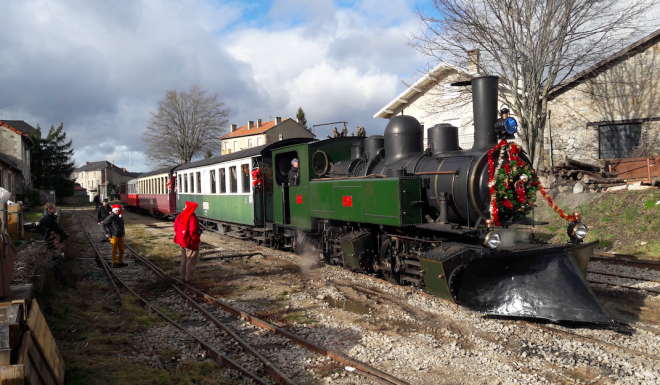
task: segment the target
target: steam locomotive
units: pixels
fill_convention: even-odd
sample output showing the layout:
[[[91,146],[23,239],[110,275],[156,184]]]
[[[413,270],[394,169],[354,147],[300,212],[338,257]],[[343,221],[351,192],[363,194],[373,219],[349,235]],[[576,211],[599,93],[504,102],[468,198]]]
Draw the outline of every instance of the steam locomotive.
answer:
[[[380,276],[393,283],[414,286],[473,310],[494,315],[609,324],[614,322],[597,301],[586,280],[586,268],[596,243],[582,244],[587,229],[577,216],[571,217],[567,227],[571,242],[567,244],[545,244],[534,240],[508,245],[502,243],[502,237],[511,225],[534,223],[529,216],[539,184],[523,151],[498,140],[510,135],[515,128],[515,120],[497,120],[498,77],[483,76],[462,84],[471,86],[474,112],[474,147],[466,151],[458,146],[458,128],[445,124],[428,128],[429,148],[423,147],[423,129],[415,118],[403,115],[391,119],[383,135],[365,138],[345,137],[316,141],[305,139],[287,140],[180,166],[171,171],[177,186],[177,210],[182,212],[186,201],[196,201],[201,209],[198,215],[204,226],[255,240],[271,247],[287,247],[299,252],[317,255],[328,263],[342,266],[352,270]],[[287,177],[294,158],[299,160],[300,184],[290,185]]]

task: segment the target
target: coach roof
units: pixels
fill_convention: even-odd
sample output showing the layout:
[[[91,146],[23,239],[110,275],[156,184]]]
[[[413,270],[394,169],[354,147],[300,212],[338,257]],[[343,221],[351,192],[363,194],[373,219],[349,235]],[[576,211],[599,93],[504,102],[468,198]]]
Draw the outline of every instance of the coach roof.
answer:
[[[137,177],[140,179],[151,176],[163,174],[168,174],[174,170],[174,169],[179,166],[169,166],[167,167],[152,171],[141,174]]]
[[[309,138],[291,138],[259,146],[236,152],[207,159],[203,159],[198,161],[182,165],[176,168],[176,172],[188,169],[206,166],[221,163],[228,162],[234,160],[248,158],[265,155],[269,151],[277,147],[282,147],[295,144],[309,142],[314,139]]]

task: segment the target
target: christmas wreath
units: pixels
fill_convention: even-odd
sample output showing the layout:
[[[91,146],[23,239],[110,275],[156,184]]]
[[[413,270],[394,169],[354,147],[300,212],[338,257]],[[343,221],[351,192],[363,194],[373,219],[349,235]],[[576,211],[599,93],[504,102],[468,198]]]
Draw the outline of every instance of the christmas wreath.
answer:
[[[488,152],[489,178],[489,185],[491,198],[490,205],[491,218],[496,226],[500,225],[500,217],[515,218],[522,218],[528,215],[534,206],[536,199],[536,192],[540,191],[551,207],[563,218],[569,221],[574,221],[573,216],[567,215],[553,203],[550,197],[543,188],[532,166],[519,157],[521,150],[518,145],[502,140],[499,144]],[[499,155],[497,161],[493,158],[499,149]]]

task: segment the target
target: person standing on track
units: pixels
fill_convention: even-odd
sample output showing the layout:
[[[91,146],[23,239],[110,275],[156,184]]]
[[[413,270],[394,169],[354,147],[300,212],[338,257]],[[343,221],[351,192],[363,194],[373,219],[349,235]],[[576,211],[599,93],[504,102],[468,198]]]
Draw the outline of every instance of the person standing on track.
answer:
[[[102,205],[98,207],[97,212],[97,221],[100,226],[101,222],[107,218],[108,216],[112,214],[112,210],[109,204],[108,205],[108,200],[106,197],[103,201]],[[100,242],[107,242],[109,241],[107,237],[103,236]]]
[[[127,266],[128,265],[123,263],[125,229],[121,211],[121,207],[118,203],[112,206],[112,214],[105,218],[101,223],[104,228],[106,233],[106,237],[110,239],[112,247],[111,257],[113,262],[113,267],[120,268]]]
[[[199,205],[194,202],[190,202],[186,201],[186,206],[183,212],[178,215],[174,224],[174,233],[175,231],[174,243],[181,245],[181,280],[188,283],[192,281],[194,271],[196,262],[199,255],[199,246],[201,233],[197,216],[194,212]]]
[[[99,211],[98,210],[100,205],[100,198],[98,194],[96,194],[93,199],[93,201],[95,204],[95,210]]]

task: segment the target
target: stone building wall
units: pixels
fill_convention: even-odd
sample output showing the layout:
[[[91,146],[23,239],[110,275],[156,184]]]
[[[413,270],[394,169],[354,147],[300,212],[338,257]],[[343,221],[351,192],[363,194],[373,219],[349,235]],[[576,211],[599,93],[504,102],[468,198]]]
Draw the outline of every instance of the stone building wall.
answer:
[[[563,162],[567,158],[594,164],[602,163],[606,160],[600,157],[599,148],[599,126],[609,124],[641,123],[642,136],[640,146],[634,150],[630,157],[642,157],[660,154],[660,45],[656,44],[647,49],[608,69],[591,79],[584,80],[578,86],[559,95],[549,102],[550,118],[545,130],[544,147],[544,163],[550,166],[550,156],[555,164]]]

